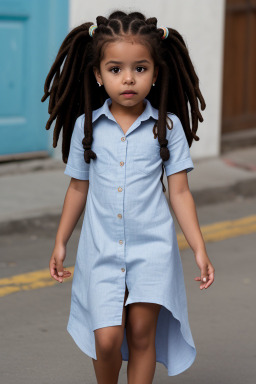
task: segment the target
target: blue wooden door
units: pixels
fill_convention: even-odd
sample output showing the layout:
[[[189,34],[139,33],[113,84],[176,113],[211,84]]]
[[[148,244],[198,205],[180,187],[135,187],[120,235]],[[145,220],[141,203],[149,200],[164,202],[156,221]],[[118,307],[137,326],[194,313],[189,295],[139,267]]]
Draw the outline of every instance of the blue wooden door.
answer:
[[[0,139],[0,159],[12,154],[37,153],[43,151],[50,155],[49,133],[44,128],[48,116],[46,103],[42,104],[41,100],[45,78],[56,55],[60,43],[68,31],[68,0],[0,0]]]

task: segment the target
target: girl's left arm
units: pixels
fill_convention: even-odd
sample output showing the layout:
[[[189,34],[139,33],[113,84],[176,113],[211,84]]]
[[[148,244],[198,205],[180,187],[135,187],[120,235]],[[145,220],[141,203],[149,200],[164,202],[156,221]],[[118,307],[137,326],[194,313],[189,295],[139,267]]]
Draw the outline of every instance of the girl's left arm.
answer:
[[[196,262],[201,272],[201,276],[194,279],[197,281],[201,281],[200,289],[207,288],[213,283],[215,270],[207,254],[206,248],[199,224],[194,200],[189,188],[187,176],[187,171],[183,169],[183,171],[172,174],[167,177],[168,181],[169,197],[170,203],[181,228],[187,241],[194,252],[195,256]]]

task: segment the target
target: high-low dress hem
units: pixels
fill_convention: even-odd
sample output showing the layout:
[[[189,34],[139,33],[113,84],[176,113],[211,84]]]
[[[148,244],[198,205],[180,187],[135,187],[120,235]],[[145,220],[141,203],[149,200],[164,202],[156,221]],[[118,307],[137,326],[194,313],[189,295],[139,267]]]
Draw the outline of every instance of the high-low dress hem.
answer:
[[[165,300],[158,297],[153,298],[139,297],[132,296],[129,294],[125,303],[125,306],[131,304],[140,302],[145,303],[153,303],[161,305],[161,311],[164,311],[174,318],[179,324],[179,330],[187,347],[187,359],[182,361],[182,364],[176,364],[174,369],[168,368],[169,364],[164,357],[164,353],[161,350],[156,348],[156,362],[163,364],[168,372],[168,376],[175,376],[185,371],[192,365],[195,360],[197,352],[193,342],[182,332],[182,323],[173,306],[168,305]],[[74,324],[76,320],[71,315],[69,321],[67,328],[67,330],[77,345],[85,354],[94,359],[97,360],[95,345],[94,342],[94,352],[92,349],[92,343],[85,344],[81,339],[81,335],[76,332],[77,327]],[[94,330],[105,327],[122,325],[122,314],[121,317],[95,324],[91,328],[91,335],[94,339]],[[124,361],[128,361],[129,357],[129,353],[126,336],[126,329],[125,327],[123,342],[121,347],[122,359]],[[159,316],[158,321],[157,330],[161,328],[161,324],[159,324]],[[87,339],[90,340],[89,334]],[[184,349],[181,350],[184,354]],[[171,321],[170,317],[169,321]]]

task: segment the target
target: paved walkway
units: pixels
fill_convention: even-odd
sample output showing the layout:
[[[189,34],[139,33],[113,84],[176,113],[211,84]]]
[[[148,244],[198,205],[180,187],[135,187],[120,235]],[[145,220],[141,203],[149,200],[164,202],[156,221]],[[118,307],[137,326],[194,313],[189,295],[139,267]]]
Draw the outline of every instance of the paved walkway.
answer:
[[[61,212],[66,191],[71,177],[64,175],[65,164],[58,160],[50,158],[48,159],[32,160],[10,163],[0,163],[0,230],[2,225],[14,221],[48,215],[59,215]],[[256,146],[233,151],[219,157],[199,160],[193,160],[195,167],[193,171],[188,174],[190,189],[195,199],[196,205],[200,205],[230,200],[242,196],[254,196],[256,189]]]

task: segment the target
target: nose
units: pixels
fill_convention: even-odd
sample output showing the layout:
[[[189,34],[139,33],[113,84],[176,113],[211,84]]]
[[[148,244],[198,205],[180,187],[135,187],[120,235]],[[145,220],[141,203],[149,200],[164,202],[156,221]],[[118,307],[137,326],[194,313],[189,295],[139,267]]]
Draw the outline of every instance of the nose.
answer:
[[[134,78],[132,71],[128,70],[124,72],[123,73],[123,83],[132,84],[134,84],[135,81]]]

